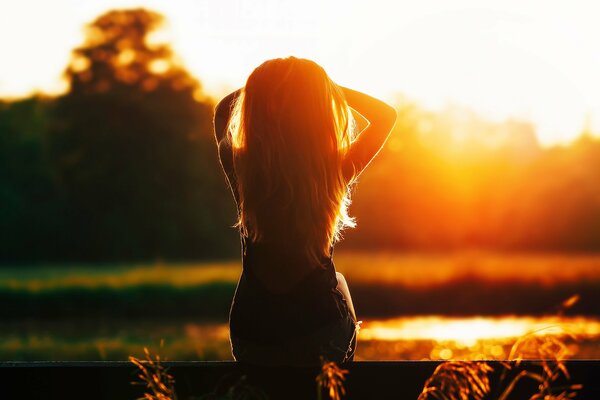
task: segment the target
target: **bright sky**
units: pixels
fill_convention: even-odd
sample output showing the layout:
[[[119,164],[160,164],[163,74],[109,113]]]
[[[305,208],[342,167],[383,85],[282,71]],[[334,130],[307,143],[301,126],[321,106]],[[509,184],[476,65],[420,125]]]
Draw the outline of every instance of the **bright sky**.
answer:
[[[579,134],[587,117],[596,133],[600,132],[600,5],[597,1],[459,0],[384,1],[326,0],[51,0],[0,0],[0,96],[25,96],[35,89],[56,94],[62,87],[60,76],[69,59],[70,50],[83,41],[82,26],[110,8],[142,6],[161,12],[169,19],[168,38],[188,69],[202,80],[206,89],[216,96],[241,85],[255,66],[269,58],[292,55],[313,59],[324,66],[334,81],[389,100],[399,91],[430,109],[440,109],[450,102],[467,106],[497,121],[513,115],[535,122],[542,144],[551,144],[569,141]]]

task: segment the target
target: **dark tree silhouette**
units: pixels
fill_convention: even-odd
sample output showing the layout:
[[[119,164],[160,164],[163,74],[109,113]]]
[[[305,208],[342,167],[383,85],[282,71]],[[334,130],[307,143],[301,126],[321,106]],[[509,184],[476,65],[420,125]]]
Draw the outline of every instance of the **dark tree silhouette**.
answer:
[[[52,158],[69,198],[73,247],[68,257],[79,260],[132,260],[154,258],[179,259],[230,255],[235,253],[237,244],[233,230],[228,228],[234,220],[234,209],[230,202],[224,200],[229,194],[219,171],[211,129],[213,103],[196,100],[202,96],[200,83],[177,64],[167,44],[148,44],[148,35],[163,23],[159,14],[143,9],[109,11],[87,26],[87,39],[82,46],[74,50],[71,62],[65,73],[71,88],[67,94],[58,99],[51,132]]]
[[[164,20],[160,14],[143,9],[133,9],[131,10],[114,10],[102,15],[86,27],[86,40],[82,46],[73,50],[72,59],[66,71],[66,75],[71,87],[71,94],[76,95],[106,93],[120,90],[135,89],[139,94],[157,91],[193,93],[195,91],[200,92],[200,84],[175,62],[171,48],[166,43],[149,43],[149,34],[163,26]]]
[[[180,65],[168,44],[151,43],[147,38],[163,24],[162,15],[142,9],[108,11],[87,26],[85,42],[74,50],[65,74],[71,90],[56,98],[33,97],[14,101],[0,101],[0,264],[78,261],[180,260],[239,255],[239,239],[234,229],[235,207],[218,163],[211,125],[213,101],[203,94],[201,84]],[[339,249],[441,251],[474,248],[490,250],[600,252],[600,140],[587,131],[569,147],[540,148],[532,124],[522,121],[491,122],[464,110],[450,108],[443,112],[430,112],[405,99],[399,102],[399,119],[392,137],[371,167],[362,175],[350,211],[358,220],[358,229],[348,230]]]
[[[66,229],[63,218],[65,204],[64,199],[56,184],[56,177],[47,158],[47,144],[46,129],[49,111],[53,100],[39,96],[34,96],[26,99],[9,102],[0,102],[0,262],[28,261],[58,257],[65,246],[60,246],[61,234]]]

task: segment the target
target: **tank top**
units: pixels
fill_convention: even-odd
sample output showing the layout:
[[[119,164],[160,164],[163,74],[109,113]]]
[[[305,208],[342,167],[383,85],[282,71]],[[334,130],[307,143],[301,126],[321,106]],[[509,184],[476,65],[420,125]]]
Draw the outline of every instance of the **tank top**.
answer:
[[[288,341],[296,337],[306,335],[324,326],[349,316],[343,295],[337,288],[337,280],[333,256],[333,244],[330,248],[329,256],[323,256],[320,265],[311,265],[305,255],[291,243],[271,244],[253,241],[240,234],[240,240],[242,252],[242,271],[230,309],[230,332],[233,336],[257,343],[272,344]],[[239,211],[239,201],[235,172],[233,167],[231,147],[219,148],[220,161],[227,178]],[[274,279],[265,279],[270,273]],[[284,289],[277,290],[278,285]]]
[[[337,281],[332,256],[324,257],[322,266],[317,266],[310,270],[287,290],[279,292],[267,287],[254,270],[258,263],[263,263],[272,268],[280,268],[284,271],[294,268],[302,268],[303,258],[293,253],[274,250],[270,252],[261,249],[261,245],[242,237],[243,259],[243,268],[230,311],[230,325],[231,335],[258,343],[271,344],[288,341],[295,337],[307,335],[322,327],[347,316],[347,310],[341,293],[336,289]]]

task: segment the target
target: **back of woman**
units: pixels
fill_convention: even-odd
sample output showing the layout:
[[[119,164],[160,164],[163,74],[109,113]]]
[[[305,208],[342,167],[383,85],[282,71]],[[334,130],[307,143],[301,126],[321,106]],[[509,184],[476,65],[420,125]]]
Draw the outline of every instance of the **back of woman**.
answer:
[[[235,225],[240,231],[243,269],[230,312],[230,333],[233,354],[236,360],[269,365],[316,365],[322,357],[339,362],[353,360],[358,324],[346,282],[334,269],[333,248],[343,228],[355,226],[347,211],[350,189],[358,176],[383,145],[395,122],[395,111],[384,103],[361,93],[335,85],[320,66],[309,60],[289,57],[267,61],[253,71],[244,87],[224,98],[215,109],[215,132],[221,161],[238,207],[238,219]],[[361,113],[370,125],[360,133],[355,132],[352,113]]]

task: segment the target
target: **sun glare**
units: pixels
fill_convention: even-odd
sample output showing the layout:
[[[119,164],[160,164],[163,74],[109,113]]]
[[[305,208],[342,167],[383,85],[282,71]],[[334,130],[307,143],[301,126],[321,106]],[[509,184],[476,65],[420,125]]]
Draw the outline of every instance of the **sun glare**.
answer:
[[[485,3],[465,0],[450,2],[435,0],[420,2],[397,1],[348,2],[339,0],[323,3],[316,1],[273,1],[173,2],[162,0],[141,3],[128,0],[92,0],[74,6],[67,0],[48,3],[32,0],[0,4],[0,37],[3,59],[0,68],[0,96],[23,96],[38,88],[51,93],[65,86],[59,83],[71,49],[81,43],[83,25],[107,9],[145,6],[163,14],[167,17],[166,29],[156,33],[149,41],[170,41],[183,64],[202,80],[204,88],[216,97],[242,84],[253,68],[265,59],[292,54],[313,59],[323,65],[336,81],[387,99],[400,92],[431,109],[440,109],[451,103],[472,108],[487,118],[501,120],[512,116],[530,120],[536,125],[539,141],[545,145],[569,142],[578,136],[586,123],[595,133],[600,131],[600,59],[600,26],[595,21],[592,2],[561,3],[498,1]],[[132,55],[123,53],[122,62],[129,62]]]
[[[440,342],[453,341],[470,347],[480,340],[519,338],[531,331],[541,335],[550,335],[565,334],[589,336],[596,336],[600,334],[600,321],[594,321],[581,317],[564,318],[558,317],[516,317],[490,317],[464,318],[432,317],[424,317],[402,318],[371,322],[365,321],[360,333],[362,340],[380,340],[385,341],[408,340],[432,340]]]

